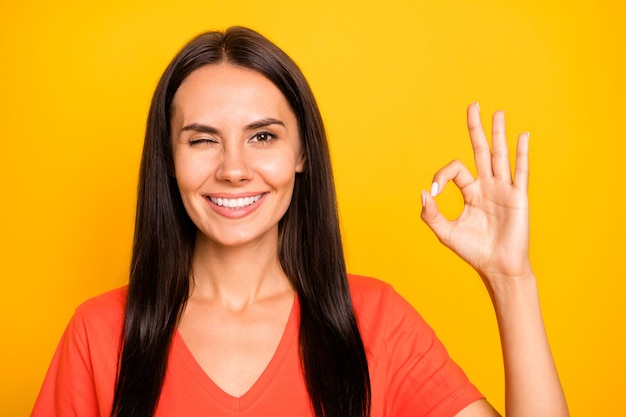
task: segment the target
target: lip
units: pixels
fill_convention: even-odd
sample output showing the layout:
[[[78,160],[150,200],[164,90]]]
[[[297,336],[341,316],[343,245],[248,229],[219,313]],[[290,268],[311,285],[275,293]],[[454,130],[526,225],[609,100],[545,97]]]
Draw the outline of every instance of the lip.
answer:
[[[245,217],[255,211],[261,206],[265,199],[267,192],[249,192],[245,193],[217,193],[203,196],[208,204],[210,208],[220,215],[230,219],[237,219]],[[258,196],[258,200],[254,201],[247,205],[236,207],[231,207],[224,205],[219,205],[214,202],[214,199],[224,199],[233,200],[250,198],[248,199],[253,199]]]
[[[205,195],[205,197],[210,198],[210,197],[219,198],[224,198],[235,199],[239,198],[252,197],[254,196],[267,194],[267,192],[251,191],[252,192],[230,193],[213,193]]]

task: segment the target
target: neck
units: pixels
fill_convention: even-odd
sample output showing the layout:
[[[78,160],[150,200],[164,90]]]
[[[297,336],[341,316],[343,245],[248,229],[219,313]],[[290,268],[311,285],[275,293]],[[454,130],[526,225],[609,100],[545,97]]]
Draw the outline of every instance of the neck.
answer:
[[[199,235],[196,239],[192,263],[191,299],[218,303],[230,309],[241,310],[258,301],[293,293],[293,289],[289,280],[281,267],[278,255],[278,239],[267,239],[234,246],[222,246]]]

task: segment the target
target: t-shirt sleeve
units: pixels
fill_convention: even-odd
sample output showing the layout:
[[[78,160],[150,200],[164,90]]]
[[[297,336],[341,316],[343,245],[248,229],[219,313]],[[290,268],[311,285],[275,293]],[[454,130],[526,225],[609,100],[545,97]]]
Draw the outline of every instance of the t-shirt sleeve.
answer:
[[[409,303],[390,288],[388,292],[388,309],[385,344],[389,360],[389,370],[387,384],[387,398],[390,416],[411,416],[422,415],[430,417],[454,416],[467,405],[483,397],[457,364],[453,361],[433,330]]]
[[[398,417],[451,417],[471,403],[484,397],[468,379],[459,366],[453,361],[433,330],[409,303],[388,284],[371,278],[351,276],[351,288],[356,313],[370,363],[370,374],[372,389],[372,405],[378,415]]]
[[[89,300],[79,306],[64,332],[53,357],[30,417],[106,417],[110,415],[117,371],[117,355],[119,347],[125,298],[125,288],[111,291]]]
[[[80,316],[74,316],[67,327],[56,350],[30,417],[94,417],[99,416],[98,404],[84,323]]]

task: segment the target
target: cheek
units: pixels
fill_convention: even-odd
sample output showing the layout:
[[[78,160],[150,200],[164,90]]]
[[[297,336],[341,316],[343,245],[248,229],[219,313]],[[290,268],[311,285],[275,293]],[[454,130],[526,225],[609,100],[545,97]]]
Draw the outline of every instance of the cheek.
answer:
[[[257,170],[263,173],[266,179],[277,187],[282,186],[292,186],[294,180],[297,167],[296,161],[293,157],[283,155],[278,158],[270,158],[257,165]]]
[[[204,182],[209,174],[211,163],[207,163],[206,159],[202,160],[195,158],[186,157],[183,155],[175,155],[174,160],[174,171],[176,180],[181,194],[187,191],[194,191]]]

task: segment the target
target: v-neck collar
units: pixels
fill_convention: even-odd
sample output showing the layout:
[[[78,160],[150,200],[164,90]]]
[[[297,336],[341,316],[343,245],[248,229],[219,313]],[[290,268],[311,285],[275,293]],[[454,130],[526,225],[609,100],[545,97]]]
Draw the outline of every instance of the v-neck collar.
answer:
[[[286,326],[278,346],[266,368],[248,391],[240,397],[235,397],[222,390],[204,371],[196,360],[177,330],[174,334],[171,354],[177,356],[183,363],[191,375],[208,395],[225,408],[234,412],[243,412],[257,402],[264,394],[279,369],[284,363],[288,353],[297,339],[299,320],[299,302],[296,294]]]

